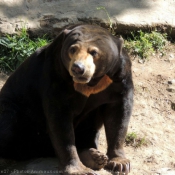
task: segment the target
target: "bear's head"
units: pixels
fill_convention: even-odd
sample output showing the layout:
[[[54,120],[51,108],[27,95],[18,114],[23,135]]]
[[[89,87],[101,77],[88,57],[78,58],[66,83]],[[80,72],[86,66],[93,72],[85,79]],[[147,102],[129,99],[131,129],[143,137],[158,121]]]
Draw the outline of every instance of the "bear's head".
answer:
[[[70,30],[66,29],[63,31],[64,37],[62,45],[61,54],[61,58],[64,65],[67,70],[75,83],[88,84],[89,86],[93,86],[98,83],[101,78],[110,71],[113,71],[118,63],[119,59],[121,53],[123,40],[121,38],[117,38],[113,36],[106,30],[98,26],[88,25],[80,25]]]

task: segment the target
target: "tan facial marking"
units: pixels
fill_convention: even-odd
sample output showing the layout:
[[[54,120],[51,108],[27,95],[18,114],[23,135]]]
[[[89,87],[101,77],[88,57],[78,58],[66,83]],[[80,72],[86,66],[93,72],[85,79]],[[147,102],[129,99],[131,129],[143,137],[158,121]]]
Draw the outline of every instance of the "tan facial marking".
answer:
[[[83,75],[82,76],[90,80],[93,75],[95,71],[95,66],[93,56],[89,53],[88,52],[86,47],[81,47],[78,45],[74,45],[70,47],[69,52],[69,56],[71,60],[70,62],[69,71],[70,75],[74,77],[74,76],[71,70],[72,65],[76,62],[80,62],[81,64],[85,66],[85,71]],[[74,78],[74,81],[77,81],[77,83],[84,83],[78,80],[79,79]],[[83,82],[86,83],[88,82]]]
[[[78,46],[74,46],[70,48],[69,57],[75,61],[78,60],[82,60],[87,58],[88,54],[85,48],[81,48],[81,50]],[[73,54],[71,51],[71,49],[74,49],[75,50]]]
[[[92,94],[96,94],[106,89],[113,81],[106,75],[97,83],[99,84],[95,85],[97,86],[91,87],[86,84],[74,83],[74,89],[84,95],[88,97]]]

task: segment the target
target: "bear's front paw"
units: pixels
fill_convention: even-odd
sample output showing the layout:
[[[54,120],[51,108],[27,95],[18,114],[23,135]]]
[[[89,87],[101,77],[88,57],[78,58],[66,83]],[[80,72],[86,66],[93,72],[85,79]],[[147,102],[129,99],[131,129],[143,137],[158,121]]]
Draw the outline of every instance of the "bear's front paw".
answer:
[[[113,172],[118,172],[118,175],[128,175],[128,174],[130,171],[130,161],[127,159],[121,157],[118,157],[110,159],[105,167],[105,169],[106,169]]]
[[[89,150],[90,154],[94,162],[94,167],[91,169],[97,170],[102,168],[107,164],[108,158],[108,157],[101,152],[93,148],[92,148],[90,149]]]
[[[70,165],[66,167],[64,173],[63,171],[63,175],[98,175],[98,174],[94,172],[94,171],[89,168],[88,168],[83,165],[75,166],[76,165],[72,166],[74,165]]]

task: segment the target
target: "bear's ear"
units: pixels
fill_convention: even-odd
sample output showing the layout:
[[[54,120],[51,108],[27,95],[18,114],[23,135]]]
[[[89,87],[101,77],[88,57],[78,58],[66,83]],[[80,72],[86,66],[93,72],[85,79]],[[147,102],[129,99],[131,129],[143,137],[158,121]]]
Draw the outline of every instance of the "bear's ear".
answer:
[[[64,35],[70,34],[69,33],[73,30],[64,29],[63,34],[64,32]]]
[[[121,60],[123,53],[122,54],[123,50],[123,45],[124,41],[122,37],[120,36],[112,36],[113,42],[113,48],[112,46],[113,54],[113,58],[111,64],[110,69],[107,75],[112,78],[121,65],[121,62],[122,58]]]
[[[64,29],[64,30],[60,32],[58,36],[56,37],[52,43],[48,45],[47,50],[47,54],[49,51],[49,55],[51,53],[54,53],[56,51],[57,54],[60,50],[61,51],[62,46],[64,41],[66,38],[66,36],[73,30]]]
[[[117,36],[116,38],[115,36],[115,43],[118,49],[119,55],[123,54],[122,53],[122,50],[124,41],[122,37],[121,36]]]

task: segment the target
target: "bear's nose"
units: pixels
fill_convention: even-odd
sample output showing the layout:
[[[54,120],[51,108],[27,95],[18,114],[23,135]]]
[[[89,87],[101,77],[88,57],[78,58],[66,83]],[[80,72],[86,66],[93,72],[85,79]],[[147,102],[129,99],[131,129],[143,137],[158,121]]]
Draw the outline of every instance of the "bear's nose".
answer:
[[[79,75],[83,75],[83,74],[85,70],[85,68],[83,64],[79,62],[77,62],[73,64],[71,70],[74,74]]]

